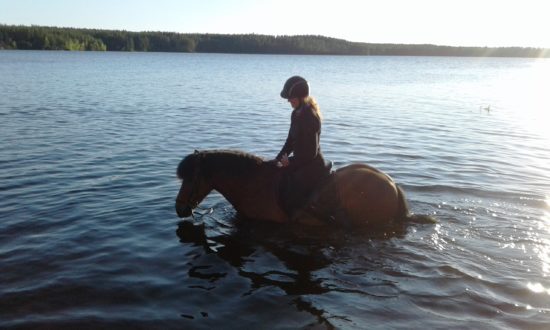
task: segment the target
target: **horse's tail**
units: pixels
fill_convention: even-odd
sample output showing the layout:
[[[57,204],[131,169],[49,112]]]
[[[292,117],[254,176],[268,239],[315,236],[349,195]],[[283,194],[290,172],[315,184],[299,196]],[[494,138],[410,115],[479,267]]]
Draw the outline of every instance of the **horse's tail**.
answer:
[[[410,214],[408,204],[406,200],[405,195],[401,187],[397,185],[396,185],[398,196],[398,204],[397,219],[404,220],[408,219],[409,216],[410,218]]]
[[[413,222],[420,223],[436,223],[437,221],[435,218],[429,215],[413,214],[410,213],[407,201],[405,197],[405,193],[400,186],[396,185],[398,194],[398,206],[397,219],[401,221]]]

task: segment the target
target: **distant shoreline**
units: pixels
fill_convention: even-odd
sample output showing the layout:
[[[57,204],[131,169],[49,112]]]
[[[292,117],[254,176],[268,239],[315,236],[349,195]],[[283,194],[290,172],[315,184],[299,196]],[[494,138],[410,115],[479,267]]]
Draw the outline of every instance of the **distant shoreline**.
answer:
[[[0,25],[0,49],[37,50],[117,51],[207,53],[256,54],[311,55],[404,56],[443,56],[466,57],[499,57],[550,58],[550,49],[526,47],[469,47],[408,44],[390,44],[351,42],[346,40],[314,35],[284,36],[277,36],[253,34],[196,34],[165,32],[133,32],[117,30],[109,30],[29,26]]]

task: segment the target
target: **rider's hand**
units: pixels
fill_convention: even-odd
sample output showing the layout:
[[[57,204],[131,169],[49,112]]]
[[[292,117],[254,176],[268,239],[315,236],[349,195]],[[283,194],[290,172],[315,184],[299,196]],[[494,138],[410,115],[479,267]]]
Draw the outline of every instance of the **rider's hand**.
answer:
[[[286,154],[282,155],[282,156],[280,160],[281,165],[282,163],[282,167],[286,167],[290,165],[289,159],[287,154]]]

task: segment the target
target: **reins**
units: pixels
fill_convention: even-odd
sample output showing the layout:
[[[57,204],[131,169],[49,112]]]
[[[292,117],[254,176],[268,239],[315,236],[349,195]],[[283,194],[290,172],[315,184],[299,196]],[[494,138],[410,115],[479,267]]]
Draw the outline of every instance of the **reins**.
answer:
[[[213,208],[206,208],[199,206],[199,201],[195,198],[198,191],[200,178],[201,174],[200,167],[201,169],[201,160],[202,156],[200,152],[196,152],[197,157],[194,164],[195,172],[192,179],[193,184],[190,191],[189,197],[189,201],[188,205],[191,209],[191,216],[195,221],[195,213],[199,214],[202,217],[209,214],[213,213]],[[198,209],[206,212],[199,212],[194,210]]]

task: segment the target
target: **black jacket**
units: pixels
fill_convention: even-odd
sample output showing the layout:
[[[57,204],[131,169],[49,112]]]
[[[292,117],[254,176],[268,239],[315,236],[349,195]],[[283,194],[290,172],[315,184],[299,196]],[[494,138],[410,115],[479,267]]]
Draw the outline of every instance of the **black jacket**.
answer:
[[[287,139],[282,149],[276,157],[279,161],[284,154],[290,155],[293,152],[293,156],[289,157],[290,164],[286,170],[293,172],[312,165],[312,163],[319,163],[324,165],[324,161],[321,152],[320,147],[321,119],[315,114],[315,110],[308,104],[304,104],[292,112],[291,119],[291,123]]]

